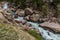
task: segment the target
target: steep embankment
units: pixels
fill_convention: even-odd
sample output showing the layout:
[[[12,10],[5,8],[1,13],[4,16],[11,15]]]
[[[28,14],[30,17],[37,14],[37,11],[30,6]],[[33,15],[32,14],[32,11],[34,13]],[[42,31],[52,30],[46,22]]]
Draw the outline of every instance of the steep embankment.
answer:
[[[26,32],[20,29],[20,27],[13,26],[13,24],[11,24],[5,23],[7,24],[3,23],[0,23],[0,40],[35,40],[35,38],[30,35]]]
[[[0,40],[35,40],[35,38],[26,32],[20,29],[20,27],[18,27],[15,25],[11,23],[8,23],[6,18],[5,20],[5,18],[2,14],[1,12],[0,15]]]

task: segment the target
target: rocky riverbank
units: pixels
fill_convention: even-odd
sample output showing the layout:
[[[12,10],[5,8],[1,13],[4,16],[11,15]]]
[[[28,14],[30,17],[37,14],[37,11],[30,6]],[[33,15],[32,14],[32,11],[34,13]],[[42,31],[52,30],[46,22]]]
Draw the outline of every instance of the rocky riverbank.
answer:
[[[27,24],[26,25],[28,19],[28,21],[32,21],[32,22],[44,22],[44,21],[48,21],[49,19],[48,18],[41,18],[40,14],[39,14],[41,12],[33,10],[31,8],[27,8],[25,10],[22,10],[22,9],[17,9],[17,11],[15,13],[11,15],[10,11],[11,12],[11,10],[15,9],[15,8],[12,9],[12,8],[10,9],[10,8],[7,9],[3,12],[1,11],[2,13],[1,14],[2,16],[4,15],[5,18],[8,19],[8,21],[13,22],[14,23],[20,24],[20,23],[24,24],[26,26]],[[50,27],[48,25],[47,30],[48,28],[52,29],[53,31],[55,31],[55,32],[59,32],[60,30],[58,29],[59,27],[58,28],[52,27],[51,26]],[[23,17],[23,19],[20,21],[20,20],[18,20],[18,17]],[[27,30],[30,29],[29,27],[25,27],[25,29],[27,29]],[[24,21],[23,19],[25,19]],[[55,25],[55,23],[53,25]],[[3,14],[3,15],[2,14]],[[17,18],[17,19],[16,18]],[[51,20],[50,20],[51,21]],[[56,20],[55,20],[56,21]],[[54,22],[54,21],[53,21]],[[49,22],[50,23],[50,22]],[[42,23],[43,24],[43,23]],[[48,24],[48,23],[47,24]],[[50,24],[49,24],[50,25]],[[41,26],[42,26],[42,25]],[[45,26],[45,25],[44,25]],[[53,29],[54,28],[54,29]]]
[[[46,40],[54,40],[55,38],[54,37],[56,37],[56,40],[60,38],[57,37],[57,35],[55,35],[55,33],[50,32],[52,30],[52,31],[57,32],[57,33],[60,32],[60,28],[59,27],[57,27],[57,25],[60,26],[58,25],[59,24],[55,17],[52,15],[52,16],[48,16],[51,15],[51,11],[50,11],[50,14],[47,15],[44,15],[41,11],[38,11],[38,10],[33,10],[33,9],[28,7],[23,10],[23,9],[18,9],[15,6],[9,7],[5,9],[5,7],[7,6],[7,4],[5,4],[5,6],[4,5],[2,9],[4,9],[4,10],[1,11],[1,14],[3,14],[4,17],[9,23],[12,23],[18,27],[22,27],[22,30],[29,31],[29,30],[33,30],[36,31],[37,33],[40,33],[43,36],[44,39],[46,39]],[[42,26],[42,28],[41,27],[39,27],[39,24],[40,24],[40,26]],[[7,21],[4,21],[4,23]],[[48,21],[50,21],[49,23]],[[41,22],[43,22],[42,24]],[[44,26],[46,26],[45,28]],[[47,29],[46,31],[45,29]],[[53,26],[53,25],[55,25]],[[48,31],[48,30],[50,30]],[[53,35],[51,36],[51,35]],[[9,5],[8,6],[9,6]],[[42,13],[42,14],[41,13]],[[47,21],[47,22],[46,22]],[[41,24],[40,23],[41,23]],[[57,24],[56,24],[57,23]],[[55,27],[56,26],[56,27]],[[35,36],[35,35],[34,35]],[[39,37],[38,37],[39,38]],[[47,38],[46,38],[47,37]],[[40,40],[40,39],[39,39]]]

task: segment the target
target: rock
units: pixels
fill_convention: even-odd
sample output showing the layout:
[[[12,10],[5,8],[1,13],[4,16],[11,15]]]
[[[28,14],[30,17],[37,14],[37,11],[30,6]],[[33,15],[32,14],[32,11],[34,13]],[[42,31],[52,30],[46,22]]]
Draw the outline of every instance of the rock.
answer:
[[[23,23],[21,24],[26,24],[28,22],[25,20],[21,22]]]
[[[30,20],[35,22],[39,20],[39,14],[34,14],[30,16]]]
[[[15,13],[14,18],[18,18],[18,14],[16,14]]]
[[[32,11],[36,14],[39,14],[39,11],[35,10]]]
[[[44,21],[48,21],[48,18],[39,18],[39,22],[43,21],[44,23]]]
[[[21,21],[15,20],[16,23],[21,23]]]
[[[28,23],[26,23],[27,26],[32,27],[32,25]]]
[[[9,8],[5,10],[3,12],[4,15],[11,15],[10,9]]]
[[[26,20],[30,20],[30,15],[29,15],[24,18]]]
[[[32,28],[31,24],[25,23],[27,24],[25,24],[22,26],[24,30],[27,30],[25,31],[30,30],[32,29]]]
[[[23,9],[21,12],[20,10],[20,14],[17,15],[21,16],[25,16]]]
[[[39,25],[45,28],[49,28],[55,31],[56,32],[60,32],[60,24],[52,22],[46,22],[42,23]]]
[[[29,8],[26,8],[25,11],[25,15],[31,15],[33,12],[33,10]]]
[[[25,16],[24,10],[22,10],[18,9],[16,13],[17,15],[22,17]]]
[[[11,14],[6,12],[7,13],[3,13],[5,18],[9,21],[12,22],[14,18],[13,17]]]
[[[35,18],[30,18],[31,21],[37,22],[39,20]]]
[[[27,25],[23,25],[23,29],[27,31],[28,29],[29,31],[29,27]]]

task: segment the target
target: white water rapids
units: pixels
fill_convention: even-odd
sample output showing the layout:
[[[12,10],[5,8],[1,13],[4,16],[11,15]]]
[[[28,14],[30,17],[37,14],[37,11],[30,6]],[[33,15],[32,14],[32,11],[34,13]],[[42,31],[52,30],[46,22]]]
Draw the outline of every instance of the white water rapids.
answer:
[[[60,34],[55,34],[47,30],[42,29],[44,28],[39,27],[39,24],[38,23],[30,22],[28,21],[27,23],[31,24],[33,28],[37,29],[37,31],[38,29],[40,33],[45,40],[60,40]],[[20,17],[14,20],[24,21],[23,17]],[[7,9],[8,6],[6,2],[3,7],[5,8],[3,8],[4,10]]]

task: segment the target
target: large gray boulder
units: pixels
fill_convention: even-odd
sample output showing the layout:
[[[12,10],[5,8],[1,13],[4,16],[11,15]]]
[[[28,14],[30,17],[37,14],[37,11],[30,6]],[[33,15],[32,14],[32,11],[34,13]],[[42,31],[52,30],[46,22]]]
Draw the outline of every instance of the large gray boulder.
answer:
[[[40,26],[42,26],[44,28],[49,28],[55,31],[56,32],[60,32],[60,24],[52,22],[43,22],[45,23],[41,23]]]

